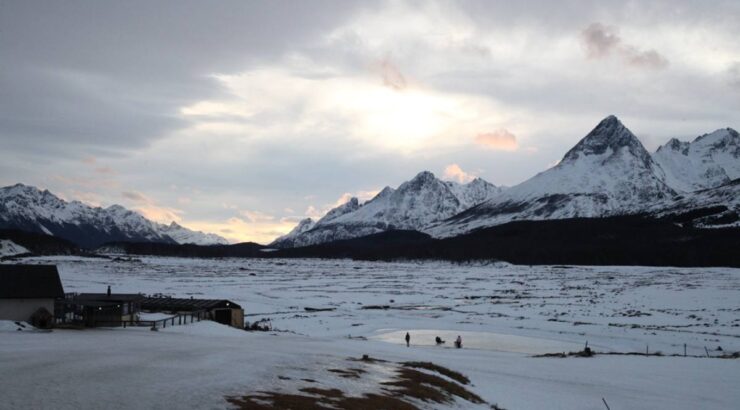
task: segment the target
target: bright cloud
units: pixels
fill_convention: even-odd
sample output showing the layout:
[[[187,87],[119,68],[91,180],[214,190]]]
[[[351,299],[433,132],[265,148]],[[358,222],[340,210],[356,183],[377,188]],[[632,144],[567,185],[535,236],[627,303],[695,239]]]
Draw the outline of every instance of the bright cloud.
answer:
[[[307,217],[317,220],[321,218],[331,210],[348,202],[354,197],[356,197],[360,203],[366,202],[376,196],[380,192],[379,188],[378,190],[371,190],[357,191],[353,193],[346,192],[340,196],[337,200],[332,203],[318,207],[311,205],[307,208],[304,214]]]
[[[518,147],[517,141],[515,135],[505,129],[499,129],[492,132],[482,133],[476,135],[475,140],[476,143],[490,149],[505,150],[509,151],[516,150]]]
[[[473,95],[438,91],[427,87],[409,84],[394,66],[386,61],[382,63],[382,82],[367,74],[346,73],[317,76],[317,70],[309,65],[290,69],[280,66],[268,67],[236,74],[215,76],[234,97],[226,101],[202,101],[180,109],[181,114],[193,122],[189,132],[201,135],[205,134],[232,135],[253,139],[280,137],[284,139],[297,138],[307,135],[335,135],[373,147],[403,153],[412,153],[425,148],[458,145],[459,141],[455,136],[462,132],[473,132],[474,128],[487,127],[502,117],[495,101]],[[279,121],[269,120],[275,118],[291,118]]]
[[[451,164],[446,166],[443,174],[443,178],[447,180],[452,180],[461,183],[467,183],[475,179],[475,175],[473,175],[462,170],[462,168],[457,164]]]
[[[236,217],[232,217],[221,221],[188,221],[184,226],[191,229],[215,233],[234,243],[243,242],[255,242],[265,244],[290,231],[294,227],[295,222],[288,220],[269,220],[251,221]]]

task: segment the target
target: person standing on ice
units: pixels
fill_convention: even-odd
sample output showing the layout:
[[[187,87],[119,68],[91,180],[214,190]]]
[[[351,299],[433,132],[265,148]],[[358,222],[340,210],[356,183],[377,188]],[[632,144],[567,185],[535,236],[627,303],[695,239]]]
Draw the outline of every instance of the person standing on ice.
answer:
[[[410,334],[407,332],[405,336],[405,340],[408,348],[410,345]]]
[[[458,335],[456,340],[455,341],[455,347],[457,348],[461,348],[462,346],[462,340],[460,335]]]

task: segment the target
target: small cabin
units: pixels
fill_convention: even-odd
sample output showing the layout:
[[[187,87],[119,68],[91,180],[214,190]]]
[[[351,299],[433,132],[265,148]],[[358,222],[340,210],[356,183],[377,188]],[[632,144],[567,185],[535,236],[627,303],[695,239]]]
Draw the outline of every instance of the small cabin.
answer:
[[[179,313],[202,311],[206,312],[211,320],[240,329],[244,327],[244,312],[240,305],[228,300],[222,299],[204,299],[182,298],[158,297],[149,297],[141,300],[141,309],[145,311]]]
[[[55,313],[55,305],[56,301],[64,298],[64,292],[57,268],[52,265],[0,265],[0,320],[25,321],[30,322],[38,327],[47,328],[52,326]]]
[[[125,322],[134,322],[138,320],[138,315],[141,309],[141,301],[145,297],[140,294],[120,294],[107,292],[109,293],[91,293],[69,294],[64,302],[67,315],[65,319],[73,322],[82,323],[88,327],[104,326],[109,327],[121,326]]]

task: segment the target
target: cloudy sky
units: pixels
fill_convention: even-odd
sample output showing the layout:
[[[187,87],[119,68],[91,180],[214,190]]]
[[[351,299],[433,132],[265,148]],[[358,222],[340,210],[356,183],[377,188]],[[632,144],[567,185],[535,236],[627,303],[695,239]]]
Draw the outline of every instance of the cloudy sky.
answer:
[[[512,1],[309,1],[48,2],[4,0],[0,2],[0,185],[23,183],[47,188],[63,197],[102,206],[119,203],[164,223],[174,220],[190,228],[214,232],[234,241],[267,241],[287,231],[304,216],[317,217],[353,194],[365,200],[387,185],[395,186],[425,169],[449,180],[466,181],[477,175],[495,184],[514,185],[551,166],[604,116],[615,113],[652,151],[671,137],[687,140],[721,127],[740,128],[740,1],[593,2]]]

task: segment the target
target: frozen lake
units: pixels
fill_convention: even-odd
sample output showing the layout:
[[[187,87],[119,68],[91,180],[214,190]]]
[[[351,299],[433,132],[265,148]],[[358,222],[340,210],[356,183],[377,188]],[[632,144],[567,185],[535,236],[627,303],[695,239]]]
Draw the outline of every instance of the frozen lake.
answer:
[[[25,263],[57,263],[66,292],[104,292],[109,284],[114,292],[159,293],[176,297],[226,298],[243,306],[247,321],[269,320],[276,332],[256,333],[204,325],[180,326],[158,332],[127,329],[18,334],[0,329],[0,357],[3,369],[16,376],[2,381],[3,392],[10,392],[0,408],[95,408],[95,395],[86,400],[88,389],[69,395],[90,383],[89,374],[98,375],[94,391],[123,400],[117,408],[226,407],[223,395],[273,389],[291,391],[315,384],[352,393],[377,388],[317,370],[345,365],[347,358],[368,354],[389,360],[429,361],[458,370],[472,378],[474,391],[490,402],[511,410],[524,408],[603,409],[602,397],[614,408],[647,409],[736,408],[740,395],[735,385],[740,375],[738,360],[667,357],[602,356],[586,359],[532,358],[534,354],[576,351],[587,345],[600,352],[656,352],[682,354],[685,343],[690,356],[740,351],[740,270],[719,268],[520,266],[504,264],[380,263],[339,260],[178,259],[150,257],[126,260],[55,257],[25,259]],[[30,400],[36,383],[52,385],[52,401]],[[372,380],[384,380],[388,373],[368,371]],[[465,348],[453,349],[452,343],[461,334]],[[411,348],[405,347],[404,333],[411,333]],[[447,340],[444,346],[435,346],[434,336]],[[111,377],[105,369],[122,368]]]
[[[483,332],[439,330],[419,329],[410,329],[408,330],[386,331],[381,330],[377,335],[371,337],[372,339],[397,344],[405,344],[405,334],[409,332],[412,346],[433,346],[437,348],[455,348],[454,342],[459,335],[463,343],[463,348],[489,350],[504,352],[532,354],[531,355],[555,352],[565,352],[582,350],[584,346],[579,344],[541,338]],[[440,337],[445,343],[436,344],[436,337]]]

